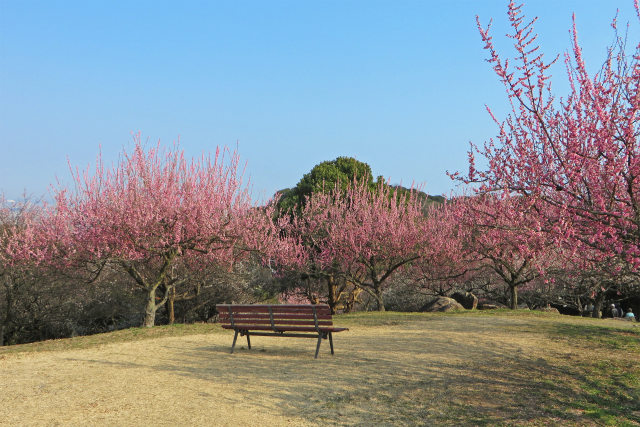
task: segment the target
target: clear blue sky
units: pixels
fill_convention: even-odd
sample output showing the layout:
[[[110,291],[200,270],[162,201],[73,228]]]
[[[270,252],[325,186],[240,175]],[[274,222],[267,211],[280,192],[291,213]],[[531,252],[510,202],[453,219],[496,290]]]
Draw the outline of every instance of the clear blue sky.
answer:
[[[216,145],[238,146],[241,157],[247,161],[256,199],[268,196],[278,189],[294,186],[315,164],[341,156],[352,156],[371,165],[374,175],[383,175],[395,183],[423,183],[430,194],[448,193],[455,187],[444,171],[465,170],[468,141],[481,143],[497,133],[483,106],[487,103],[503,116],[507,104],[504,92],[485,60],[487,56],[475,26],[476,13],[485,24],[493,16],[495,40],[508,53],[506,1],[439,0],[229,1],[66,1],[0,0],[0,190],[8,198],[19,198],[23,191],[35,196],[45,195],[57,178],[69,183],[67,160],[82,168],[94,162],[101,144],[104,158],[113,163],[123,147],[130,147],[132,131],[170,145],[179,135],[183,149],[191,156],[214,151]],[[524,6],[528,17],[539,16],[537,28],[547,59],[570,48],[571,13],[575,11],[586,58],[594,69],[603,61],[606,46],[614,38],[609,23],[619,7],[621,22],[631,22],[631,43],[640,39],[632,0],[535,0]],[[559,96],[566,92],[563,64],[554,68],[554,85]]]

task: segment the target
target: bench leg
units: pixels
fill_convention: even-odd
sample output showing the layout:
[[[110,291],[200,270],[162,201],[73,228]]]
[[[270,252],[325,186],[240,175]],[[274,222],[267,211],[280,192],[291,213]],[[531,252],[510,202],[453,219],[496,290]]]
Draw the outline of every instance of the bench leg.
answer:
[[[329,334],[329,339],[331,351],[331,354],[334,355],[334,349],[332,337],[332,333],[330,331]]]
[[[248,331],[247,332],[246,336],[247,336],[248,347],[249,351],[251,348],[250,335]]]
[[[238,334],[238,330],[235,330],[234,338],[233,341],[231,349],[231,354],[233,354],[235,345],[236,345],[236,342]]]
[[[317,345],[315,355],[315,359],[319,358],[318,357],[319,349],[321,344],[322,338],[322,334],[319,334],[318,337]]]

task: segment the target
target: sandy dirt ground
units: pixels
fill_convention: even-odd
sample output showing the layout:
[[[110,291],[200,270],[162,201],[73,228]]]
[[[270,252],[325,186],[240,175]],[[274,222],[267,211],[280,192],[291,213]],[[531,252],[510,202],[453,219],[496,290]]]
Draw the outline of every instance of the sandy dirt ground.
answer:
[[[516,329],[532,327],[525,320],[490,317],[442,317],[403,325],[357,326],[335,335],[336,355],[331,357],[327,340],[322,343],[319,360],[314,360],[315,339],[253,337],[253,350],[247,350],[245,338],[239,338],[236,354],[228,354],[233,334],[229,332],[111,344],[84,350],[8,354],[0,357],[0,425],[79,425],[131,426],[135,425],[294,426],[336,424],[355,425],[410,425],[417,420],[426,419],[452,404],[465,405],[465,400],[481,394],[493,397],[484,400],[485,410],[495,411],[496,407],[509,405],[509,388],[530,380],[519,372],[525,369],[552,369],[542,357],[545,352],[553,352],[560,358],[577,357],[570,348],[555,347],[530,336],[519,338]]]

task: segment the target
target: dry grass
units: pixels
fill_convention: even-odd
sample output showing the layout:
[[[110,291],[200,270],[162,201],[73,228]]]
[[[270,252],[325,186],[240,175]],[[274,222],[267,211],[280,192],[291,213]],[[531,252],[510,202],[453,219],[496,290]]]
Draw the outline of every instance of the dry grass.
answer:
[[[253,349],[249,352],[243,339],[235,355],[228,354],[233,334],[210,325],[199,325],[124,331],[105,335],[0,349],[0,424],[13,425],[420,425],[640,425],[640,328],[627,323],[543,314],[502,312],[489,315],[468,313],[452,315],[361,314],[339,317],[335,322],[352,330],[335,335],[336,355],[332,357],[324,341],[318,361],[313,359],[315,340],[262,337],[252,338]]]

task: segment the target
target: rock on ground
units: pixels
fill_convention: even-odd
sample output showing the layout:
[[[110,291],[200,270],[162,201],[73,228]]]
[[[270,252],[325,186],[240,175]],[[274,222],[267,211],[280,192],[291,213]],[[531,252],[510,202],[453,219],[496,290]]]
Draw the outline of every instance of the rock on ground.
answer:
[[[492,302],[491,303],[487,302],[482,302],[484,303],[479,303],[477,307],[480,310],[487,310],[503,308],[507,308],[507,306],[503,304]]]
[[[462,305],[452,298],[446,297],[437,297],[437,298],[428,303],[422,307],[421,312],[445,312],[457,310],[464,310],[464,307]]]
[[[464,292],[458,291],[451,295],[452,298],[462,305],[465,309],[470,310],[476,309],[478,304],[478,299],[473,293],[469,292]]]

